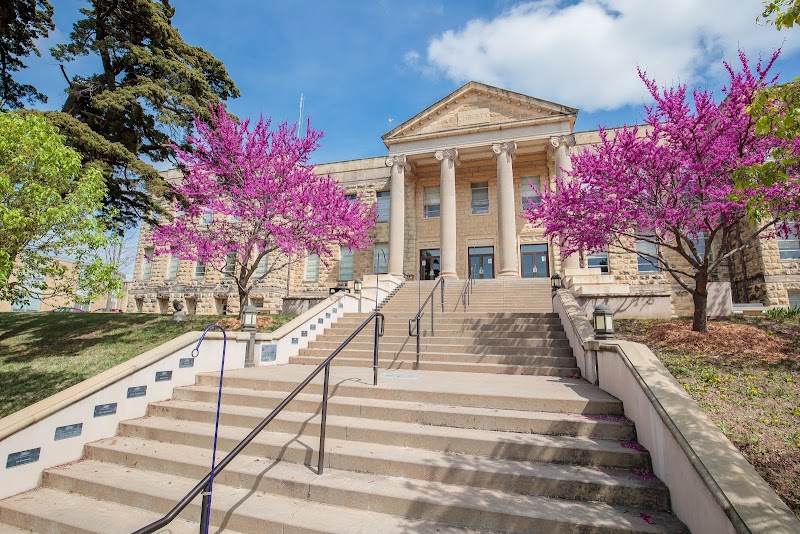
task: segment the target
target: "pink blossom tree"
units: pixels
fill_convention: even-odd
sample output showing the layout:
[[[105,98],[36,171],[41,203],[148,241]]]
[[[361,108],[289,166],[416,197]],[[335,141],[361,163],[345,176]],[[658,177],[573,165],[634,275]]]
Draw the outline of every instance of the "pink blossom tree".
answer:
[[[183,178],[172,186],[176,199],[174,210],[179,216],[153,229],[154,254],[170,254],[204,263],[217,271],[233,274],[238,288],[240,310],[249,303],[249,294],[258,283],[298,258],[310,253],[328,257],[340,246],[363,250],[370,242],[368,232],[375,222],[375,211],[357,199],[352,202],[334,178],[316,174],[308,156],[318,147],[322,133],[308,127],[305,137],[298,137],[293,126],[283,122],[276,130],[270,129],[271,121],[262,119],[251,129],[248,120],[237,122],[221,104],[212,109],[211,124],[195,121],[197,133],[189,138],[190,151],[176,150],[184,172]]]
[[[753,70],[743,52],[738,55],[742,66],[737,71],[725,62],[731,83],[722,89],[724,99],[717,103],[711,90],[688,91],[686,85],[662,89],[641,70],[639,74],[656,103],[648,108],[645,127],[626,127],[613,132],[600,130],[600,143],[573,156],[573,168],[566,180],[557,181],[555,191],[543,191],[541,205],[531,205],[524,210],[524,217],[545,230],[567,255],[584,251],[592,252],[613,245],[640,257],[670,274],[694,299],[693,331],[706,332],[709,275],[726,259],[764,233],[787,233],[786,219],[800,207],[800,188],[796,172],[791,180],[737,189],[733,176],[738,170],[767,161],[775,151],[795,150],[776,136],[758,134],[748,109],[757,91],[773,81],[768,73],[777,56],[777,51],[766,63],[759,61]],[[735,241],[733,237],[742,224],[750,226],[746,239]],[[749,216],[754,204],[762,207],[758,221]],[[650,243],[650,247],[637,246],[637,242]]]

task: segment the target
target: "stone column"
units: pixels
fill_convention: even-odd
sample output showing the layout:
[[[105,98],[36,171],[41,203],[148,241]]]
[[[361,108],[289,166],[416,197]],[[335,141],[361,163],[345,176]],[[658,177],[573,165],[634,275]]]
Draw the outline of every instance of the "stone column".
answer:
[[[403,264],[405,244],[405,230],[404,226],[405,214],[405,170],[410,170],[410,165],[406,162],[406,155],[393,155],[386,158],[386,165],[391,167],[390,194],[389,241],[388,274],[395,276],[404,277]]]
[[[496,256],[499,260],[498,277],[519,277],[518,255],[516,233],[516,223],[514,187],[512,160],[515,156],[517,146],[514,141],[492,144],[492,150],[497,156],[498,233],[499,237],[499,250]]]
[[[550,138],[550,144],[554,153],[555,161],[555,177],[561,180],[569,180],[565,171],[572,171],[572,166],[569,154],[570,147],[575,145],[575,139],[574,135],[566,135],[564,136],[555,136]],[[576,269],[580,268],[579,254],[575,253],[565,259],[562,253],[562,271],[569,269]]]
[[[441,252],[440,269],[440,276],[448,278],[459,278],[456,269],[456,202],[455,179],[455,165],[460,163],[457,149],[438,150],[435,153],[435,158],[441,162],[440,173],[440,248]]]

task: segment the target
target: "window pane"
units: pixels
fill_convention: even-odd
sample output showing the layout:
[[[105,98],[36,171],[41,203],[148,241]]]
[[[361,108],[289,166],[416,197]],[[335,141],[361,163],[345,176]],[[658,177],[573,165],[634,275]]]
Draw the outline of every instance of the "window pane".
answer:
[[[383,192],[377,192],[377,222],[385,222],[389,220],[390,206],[390,192],[385,191]]]
[[[205,225],[206,226],[210,224],[212,222],[213,218],[213,213],[209,211],[207,211],[203,213],[201,221],[201,225]]]
[[[648,255],[648,258],[639,256],[637,260],[638,268],[638,272],[656,272],[660,271],[657,260],[658,248],[655,244],[645,241],[637,240],[636,247],[637,251],[641,252]]]
[[[373,269],[376,274],[388,274],[388,244],[376,244],[374,248]]]
[[[256,267],[254,272],[254,276],[260,277],[266,274],[268,265],[268,256],[266,253],[261,259]]]
[[[176,278],[178,273],[179,265],[179,261],[180,261],[179,257],[171,256],[167,274],[167,280],[172,280]]]
[[[537,190],[541,191],[541,177],[526,177],[521,179],[521,186],[522,208],[528,207],[529,201],[535,204],[541,204],[541,198]],[[534,187],[530,187],[532,183]]]
[[[349,281],[353,280],[354,252],[352,249],[346,248],[341,248],[340,254],[339,275],[339,281]]]
[[[796,223],[790,226],[791,234],[788,239],[778,239],[779,258],[783,260],[800,260],[800,236],[798,235],[800,231],[800,226]]]
[[[602,273],[605,274],[609,273],[608,257],[607,252],[600,252],[589,255],[587,258],[587,266],[590,268],[600,268]]]
[[[142,270],[142,280],[149,280],[151,276],[153,256],[154,252],[153,248],[148,247],[144,249],[144,260]]]
[[[234,277],[235,269],[236,258],[236,254],[237,253],[233,252],[226,255],[226,263],[223,269],[222,276],[223,279],[230,279]]]
[[[438,185],[434,187],[424,187],[424,217],[440,217],[440,189]]]
[[[488,182],[481,182],[479,183],[472,183],[471,188],[472,198],[471,202],[472,214],[484,214],[489,212]]]
[[[206,267],[205,263],[198,261],[197,263],[196,261],[195,272],[195,277],[198,278],[203,278],[205,275]]]
[[[789,291],[788,294],[789,302],[789,306],[792,307],[800,307],[800,291]]]
[[[319,268],[319,256],[315,254],[311,254],[307,256],[304,277],[304,282],[315,282],[318,280]]]

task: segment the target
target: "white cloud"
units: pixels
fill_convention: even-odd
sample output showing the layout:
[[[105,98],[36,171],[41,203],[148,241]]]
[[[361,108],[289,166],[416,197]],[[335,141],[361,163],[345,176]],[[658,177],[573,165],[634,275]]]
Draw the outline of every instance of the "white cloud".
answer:
[[[518,4],[491,20],[477,19],[468,22],[465,27],[444,32],[430,41],[425,62],[418,61],[417,52],[406,53],[405,63],[423,69],[434,67],[455,82],[477,80],[590,111],[615,109],[630,104],[641,104],[648,97],[636,71],[638,65],[664,86],[679,82],[695,84],[712,81],[721,74],[721,59],[735,60],[739,46],[753,59],[759,53],[766,56],[775,48],[782,46],[784,56],[798,49],[800,43],[791,30],[779,32],[770,26],[758,26],[755,20],[760,11],[759,2],[732,2],[728,0],[583,0],[567,5],[556,0],[540,0]]]

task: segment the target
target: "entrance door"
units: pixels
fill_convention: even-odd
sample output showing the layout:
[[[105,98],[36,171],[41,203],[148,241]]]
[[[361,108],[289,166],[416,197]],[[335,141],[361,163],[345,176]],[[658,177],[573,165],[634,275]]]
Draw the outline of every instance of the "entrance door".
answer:
[[[469,261],[469,267],[472,278],[479,279],[490,279],[494,278],[493,267],[493,247],[471,247],[468,249]]]
[[[419,271],[421,280],[433,280],[437,278],[440,272],[440,249],[424,249],[420,251],[420,256]]]
[[[523,278],[545,278],[549,277],[548,244],[521,245],[522,275]]]

